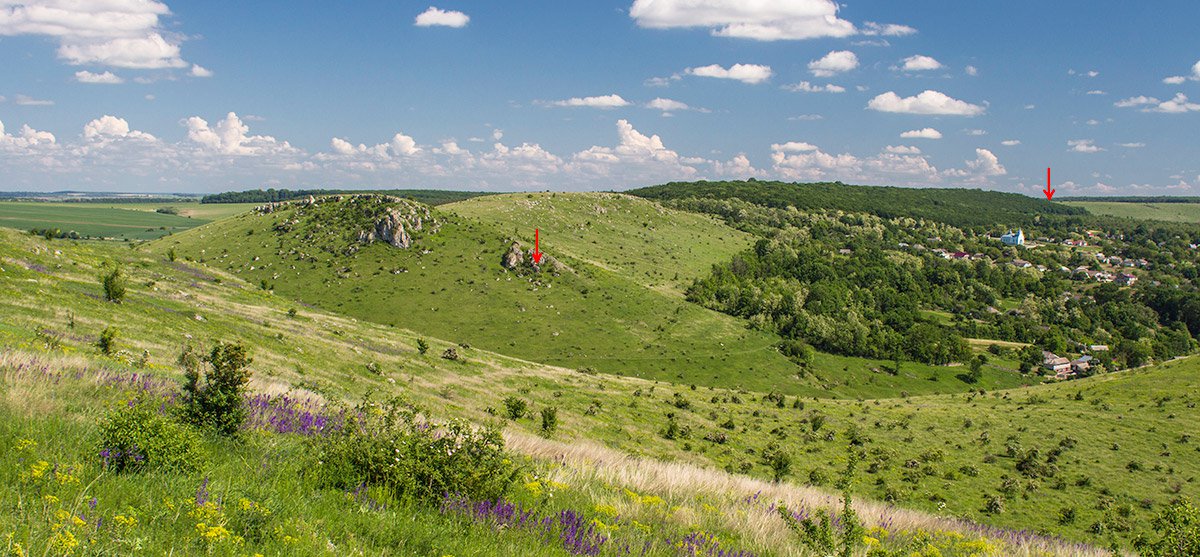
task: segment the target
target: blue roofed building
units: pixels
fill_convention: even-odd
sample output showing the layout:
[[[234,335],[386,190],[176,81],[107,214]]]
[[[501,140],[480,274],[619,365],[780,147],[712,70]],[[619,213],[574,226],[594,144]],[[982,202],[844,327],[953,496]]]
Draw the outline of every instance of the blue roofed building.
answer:
[[[1020,246],[1024,245],[1025,239],[1023,232],[1023,230],[1019,229],[1015,233],[1011,230],[1006,234],[1003,235],[999,238],[1004,245],[1016,246]]]

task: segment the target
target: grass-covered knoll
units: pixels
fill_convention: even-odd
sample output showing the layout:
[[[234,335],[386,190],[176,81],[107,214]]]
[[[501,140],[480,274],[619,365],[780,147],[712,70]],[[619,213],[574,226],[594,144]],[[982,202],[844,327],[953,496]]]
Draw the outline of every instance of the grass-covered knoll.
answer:
[[[908,217],[929,219],[962,227],[1014,226],[1032,223],[1038,215],[1084,215],[1087,211],[1018,194],[959,188],[911,188],[845,185],[839,182],[807,184],[749,180],[717,182],[682,182],[629,190],[629,194],[662,201],[692,198],[738,199],[773,208],[794,207],[801,210],[834,210],[869,213],[883,217]]]
[[[182,215],[157,213],[154,209],[167,206],[160,204],[147,205],[121,204],[52,203],[40,202],[0,202],[0,226],[22,230],[38,229],[59,230],[64,236],[72,231],[82,238],[151,239],[192,228],[208,222],[206,218],[188,218]]]
[[[1083,208],[1093,214],[1142,220],[1154,220],[1187,223],[1200,223],[1200,201],[1182,202],[1121,202],[1099,201],[1063,201],[1067,205]]]
[[[459,215],[493,225],[506,234],[530,242],[535,228],[540,228],[543,248],[601,268],[648,287],[681,293],[690,281],[708,272],[711,266],[752,245],[754,239],[749,234],[733,229],[711,216],[668,209],[632,196],[604,193],[530,193],[479,197],[449,205],[444,208]]]
[[[861,403],[810,401],[807,409],[777,407],[778,396],[590,374],[532,364],[430,338],[423,343],[417,333],[303,308],[218,270],[206,271],[135,247],[53,241],[0,230],[0,309],[5,316],[0,332],[0,444],[11,448],[0,457],[0,541],[9,552],[19,543],[24,551],[83,554],[130,552],[132,543],[154,552],[314,554],[336,551],[414,555],[569,555],[558,529],[544,535],[508,522],[494,510],[470,520],[456,507],[397,501],[380,484],[347,490],[309,475],[319,454],[308,442],[315,430],[305,415],[341,416],[335,403],[356,401],[372,389],[378,402],[402,393],[440,419],[459,417],[489,424],[508,412],[505,399],[526,400],[525,417],[505,421],[523,474],[505,498],[548,517],[569,509],[596,533],[638,544],[653,541],[651,555],[678,555],[675,544],[702,530],[719,539],[722,548],[747,549],[758,555],[811,555],[770,507],[779,500],[808,515],[837,503],[835,495],[789,483],[778,486],[695,466],[742,468],[758,478],[773,475],[757,458],[770,441],[761,428],[777,419],[793,424],[811,410],[829,414],[824,433],[846,425]],[[104,468],[98,429],[103,417],[138,396],[169,397],[184,374],[175,362],[184,344],[212,347],[217,340],[244,343],[253,358],[250,425],[239,442],[203,434],[197,468],[190,471],[149,470],[119,474]],[[1099,554],[1013,532],[982,530],[969,524],[883,506],[858,497],[857,507],[868,536],[892,550],[937,551],[943,555],[1031,555],[1040,546],[1058,555]],[[791,457],[794,479],[813,466],[836,472],[849,440],[839,431],[810,454],[798,449],[794,437],[779,444]],[[129,287],[122,303],[104,302],[97,276],[113,264],[121,264]],[[678,465],[629,460],[579,442],[586,440],[645,455],[679,460]],[[556,442],[538,441],[541,409],[557,408]],[[94,343],[106,327],[118,328],[116,351],[103,357]],[[879,405],[879,419],[899,420],[908,403],[897,401]],[[941,441],[946,432],[912,429],[915,447]],[[868,494],[873,479],[863,463],[854,488]],[[674,439],[666,439],[665,411],[677,414]],[[953,413],[956,398],[931,399]],[[722,443],[701,440],[711,431],[727,435]],[[909,456],[908,444],[896,444],[897,460]],[[438,357],[451,347],[461,356],[455,360]],[[691,537],[708,548],[712,539]]]

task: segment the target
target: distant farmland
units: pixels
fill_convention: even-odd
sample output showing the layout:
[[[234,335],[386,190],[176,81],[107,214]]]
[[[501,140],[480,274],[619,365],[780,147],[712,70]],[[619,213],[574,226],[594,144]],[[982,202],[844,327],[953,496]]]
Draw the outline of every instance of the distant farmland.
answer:
[[[199,207],[199,203],[182,203],[169,205],[180,210],[181,215],[156,213],[155,209],[165,206],[159,203],[135,204],[111,204],[10,202],[0,202],[0,226],[22,230],[39,229],[57,229],[65,232],[74,231],[85,237],[127,239],[154,239],[168,234],[185,230],[204,224],[225,214],[200,214],[203,218],[190,218],[186,215],[193,206]],[[245,207],[227,207],[221,213],[238,210],[245,210]]]
[[[1200,223],[1200,203],[1158,203],[1124,202],[1090,201],[1079,202],[1069,201],[1064,205],[1084,208],[1093,214],[1147,220],[1155,220],[1173,222]]]

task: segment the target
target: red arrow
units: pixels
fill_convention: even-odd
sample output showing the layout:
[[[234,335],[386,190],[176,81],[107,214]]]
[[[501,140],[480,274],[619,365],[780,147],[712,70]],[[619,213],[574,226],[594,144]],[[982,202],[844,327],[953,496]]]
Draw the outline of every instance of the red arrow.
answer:
[[[1050,169],[1048,166],[1047,171],[1047,186],[1045,190],[1043,190],[1048,200],[1052,200],[1052,198],[1055,192],[1050,183]]]
[[[539,230],[535,228],[535,246],[532,255],[535,264],[540,263],[543,254],[539,250]]]

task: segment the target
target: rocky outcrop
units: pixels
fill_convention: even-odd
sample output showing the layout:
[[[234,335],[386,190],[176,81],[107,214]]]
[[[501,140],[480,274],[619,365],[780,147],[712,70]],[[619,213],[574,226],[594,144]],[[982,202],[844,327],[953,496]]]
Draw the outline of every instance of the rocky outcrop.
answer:
[[[407,221],[414,230],[420,230],[422,225],[421,217],[414,215],[403,215],[397,207],[390,207],[376,223],[373,233],[374,238],[370,238],[366,243],[376,240],[382,241],[396,247],[406,249],[411,246],[412,239],[405,227]],[[362,236],[360,232],[360,242]]]
[[[514,270],[521,265],[525,260],[525,255],[521,248],[519,243],[513,242],[511,245],[509,250],[503,255],[501,264],[505,269]]]

